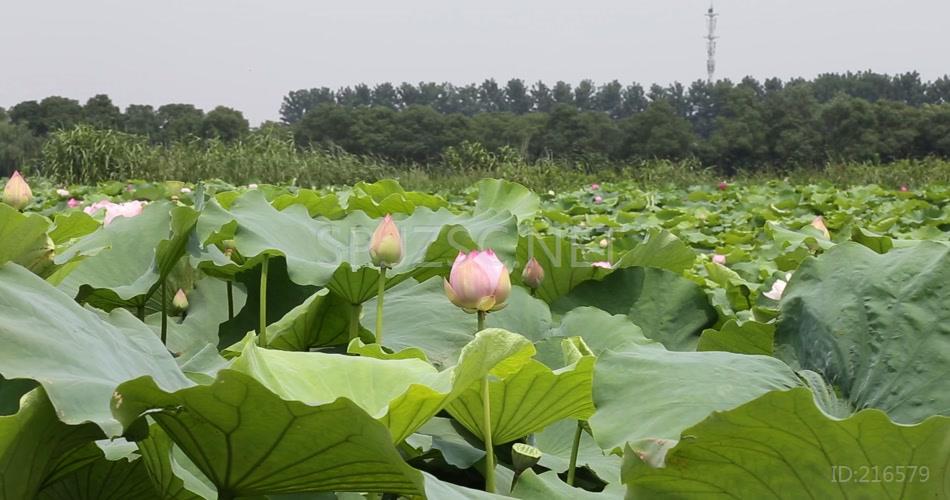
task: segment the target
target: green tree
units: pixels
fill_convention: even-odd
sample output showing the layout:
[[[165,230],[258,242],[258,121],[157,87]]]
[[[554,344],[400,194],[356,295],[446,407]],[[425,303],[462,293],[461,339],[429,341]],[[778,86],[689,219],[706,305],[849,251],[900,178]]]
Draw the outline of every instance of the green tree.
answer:
[[[533,103],[526,86],[523,80],[519,79],[512,79],[507,82],[505,90],[506,108],[516,114],[524,114],[530,111],[533,107]]]
[[[672,159],[680,159],[688,157],[692,154],[696,138],[687,120],[677,115],[672,105],[666,99],[660,99],[649,104],[645,110],[621,121],[621,135],[622,139],[620,155],[627,158],[649,159],[653,158]]]
[[[131,104],[126,109],[122,121],[123,124],[122,129],[128,133],[147,136],[156,142],[160,137],[162,122],[159,116],[151,105]]]
[[[531,97],[534,103],[534,106],[537,111],[545,113],[549,112],[555,103],[551,90],[543,81],[538,81],[532,86],[531,93]]]
[[[119,108],[115,106],[109,96],[104,94],[99,94],[87,100],[83,108],[83,122],[101,129],[118,129],[122,119],[122,114]]]
[[[161,138],[163,142],[167,144],[190,137],[198,137],[201,135],[204,118],[204,112],[190,104],[167,104],[158,108],[158,116],[161,123]]]
[[[249,130],[249,124],[241,112],[224,106],[218,106],[205,115],[202,125],[202,136],[206,138],[215,138],[220,139],[226,142],[230,142],[240,138],[247,134]]]
[[[845,94],[840,94],[821,107],[819,114],[820,130],[824,139],[825,151],[832,159],[839,160],[869,161],[876,159],[876,146],[878,139],[876,132],[876,120],[874,111],[870,103],[866,100],[849,96]]]
[[[283,99],[280,109],[281,120],[285,123],[290,124],[294,124],[300,121],[309,110],[313,109],[322,104],[336,102],[336,97],[334,92],[330,89],[326,87],[321,88],[301,89],[289,92]]]

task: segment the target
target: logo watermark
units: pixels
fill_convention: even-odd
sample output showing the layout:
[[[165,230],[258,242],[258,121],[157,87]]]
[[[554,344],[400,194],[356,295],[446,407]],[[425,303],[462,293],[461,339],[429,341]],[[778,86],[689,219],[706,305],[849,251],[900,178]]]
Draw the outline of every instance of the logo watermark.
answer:
[[[927,482],[930,478],[930,468],[925,465],[889,465],[881,466],[877,465],[869,466],[865,465],[854,467],[843,465],[831,465],[831,482],[836,483],[894,483],[917,482]]]

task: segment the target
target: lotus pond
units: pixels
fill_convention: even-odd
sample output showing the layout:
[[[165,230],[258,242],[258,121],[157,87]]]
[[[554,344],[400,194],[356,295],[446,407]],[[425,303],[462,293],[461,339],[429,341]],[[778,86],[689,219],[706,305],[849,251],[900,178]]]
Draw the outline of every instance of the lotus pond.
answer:
[[[319,191],[285,186],[130,182],[85,186],[28,186],[20,179],[8,181],[0,221],[0,499],[467,499],[950,498],[950,187],[792,186],[780,182],[655,190],[626,184],[591,185],[571,192],[534,193],[512,182],[487,179],[463,192],[433,194],[405,191],[394,180]]]

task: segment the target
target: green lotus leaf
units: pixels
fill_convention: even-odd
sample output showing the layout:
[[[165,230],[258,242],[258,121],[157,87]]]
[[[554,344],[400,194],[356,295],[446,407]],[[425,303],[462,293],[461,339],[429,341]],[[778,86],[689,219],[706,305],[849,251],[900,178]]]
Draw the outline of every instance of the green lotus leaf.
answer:
[[[84,465],[58,477],[47,484],[36,498],[40,500],[98,500],[112,498],[151,500],[164,500],[153,487],[143,462],[137,457],[121,457],[113,459],[107,458],[99,447],[92,443],[88,443],[82,452],[91,452],[93,459]]]
[[[152,424],[149,429],[149,437],[137,443],[142,462],[148,471],[154,489],[159,493],[161,498],[171,500],[212,500],[216,498],[217,494],[212,487],[203,483],[208,480],[202,476],[199,478],[188,469],[195,466],[183,456],[176,456],[177,451],[180,455],[180,450],[176,447],[167,434],[158,424]],[[187,461],[188,468],[184,467],[181,463]]]
[[[351,305],[325,288],[319,290],[302,303],[287,313],[279,320],[267,326],[267,339],[261,340],[267,348],[293,351],[305,351],[312,347],[343,344],[348,340],[347,313],[340,314],[340,309],[349,309]]]
[[[50,223],[48,219],[38,214],[23,214],[8,205],[0,203],[0,243],[0,265],[12,261],[38,273],[44,273],[52,264],[52,257],[54,246],[46,234]]]
[[[283,194],[273,199],[272,204],[276,209],[282,211],[288,207],[294,205],[301,205],[305,207],[311,217],[325,217],[329,219],[337,219],[342,217],[346,214],[339,202],[339,198],[334,194],[321,194],[313,190],[307,189],[302,189],[294,194]]]
[[[19,410],[16,414],[0,417],[0,500],[17,500],[35,497],[50,480],[74,468],[83,466],[87,462],[84,458],[76,459],[71,452],[102,437],[101,430],[90,424],[71,426],[60,421],[53,406],[42,389],[38,387],[23,396]]]
[[[395,359],[385,360],[368,357],[321,353],[286,352],[260,348],[249,341],[231,368],[247,374],[284,399],[302,401],[311,405],[321,405],[343,397],[353,401],[369,414],[383,423],[391,431],[395,444],[400,442],[499,364],[508,359],[529,356],[530,342],[521,336],[499,329],[488,329],[478,333],[473,341],[463,349],[456,365],[442,373],[421,359]]]
[[[622,500],[624,496],[623,488],[617,486],[609,485],[604,491],[598,492],[588,491],[578,487],[573,487],[568,485],[560,479],[556,473],[552,471],[537,474],[533,471],[529,470],[520,476],[512,493],[512,497],[525,500]]]
[[[692,351],[697,344],[699,333],[716,320],[716,314],[701,288],[693,282],[666,270],[654,268],[632,267],[616,270],[602,280],[582,283],[552,304],[552,311],[562,314],[579,306],[593,306],[613,314],[625,314],[641,328],[647,337],[661,342],[670,349]]]
[[[424,498],[434,500],[499,500],[513,498],[457,485],[446,481],[441,480],[431,474],[423,472],[425,488],[425,497],[412,498],[415,500],[421,500]]]
[[[420,473],[405,464],[392,444],[389,431],[353,402],[344,398],[316,407],[301,402],[283,400],[251,377],[235,370],[221,370],[213,384],[168,392],[160,389],[150,377],[143,377],[123,384],[117,388],[112,404],[116,416],[126,427],[146,413],[160,426],[194,464],[218,489],[219,494],[232,497],[315,491],[363,491],[419,494],[424,490]]]
[[[452,366],[465,345],[472,341],[477,325],[476,315],[465,312],[451,303],[445,295],[442,278],[433,278],[420,283],[409,280],[388,291],[385,296],[384,305],[383,345],[395,352],[410,348],[421,349],[432,363],[439,367]],[[542,301],[534,298],[523,288],[513,287],[505,308],[487,315],[486,327],[501,328],[518,333],[533,341],[541,339],[548,335],[551,319],[547,305]],[[374,330],[376,314],[376,299],[364,303],[362,325],[369,330]]]
[[[611,270],[592,266],[589,260],[585,257],[582,247],[574,244],[567,238],[556,236],[538,237],[533,235],[519,239],[517,249],[517,265],[511,281],[517,284],[522,284],[521,275],[524,266],[533,256],[544,270],[545,276],[536,293],[537,297],[549,303],[566,294],[579,284],[588,280],[601,278],[609,274]]]
[[[773,351],[773,339],[775,329],[774,325],[750,321],[745,322],[740,325],[736,320],[730,319],[717,330],[713,329],[707,329],[702,332],[697,349],[699,351],[722,351],[743,354],[750,354],[771,355]]]
[[[558,473],[566,472],[569,466],[573,443],[573,439],[577,426],[577,421],[571,420],[561,420],[550,425],[542,431],[534,435],[535,445],[543,454],[538,464]],[[598,446],[589,433],[584,430],[581,434],[576,464],[578,468],[586,466],[596,474],[600,479],[609,484],[620,484],[620,473],[621,459],[618,455],[607,454]]]
[[[684,429],[700,421],[712,412],[731,409],[772,390],[796,387],[801,384],[793,371],[782,362],[772,357],[718,352],[682,352],[668,351],[659,343],[642,344],[630,343],[621,352],[608,351],[599,357],[595,370],[593,396],[597,412],[588,420],[594,437],[602,449],[611,450],[622,447],[625,443],[647,439],[678,439]]]
[[[635,453],[625,452],[623,479],[630,497],[665,499],[711,499],[742,498],[775,499],[817,498],[826,499],[869,498],[907,499],[942,498],[948,494],[947,450],[950,445],[950,418],[935,416],[913,426],[896,425],[880,410],[863,410],[844,420],[830,418],[816,407],[810,390],[800,389],[770,392],[737,408],[712,415],[684,432],[684,438],[666,454],[665,467],[655,468],[637,459]]]
[[[691,268],[696,258],[696,252],[686,244],[671,233],[665,230],[654,230],[649,233],[647,240],[639,244],[621,256],[614,267],[620,268],[637,266],[642,267],[650,267],[664,269],[679,273]]]
[[[803,368],[815,371],[838,387],[854,408],[881,408],[897,422],[915,423],[935,414],[950,415],[950,305],[950,246],[928,242],[879,254],[857,243],[849,242],[835,247],[818,258],[806,260],[792,278],[781,301],[781,312],[776,333],[776,342],[784,347],[783,355],[793,358]]]
[[[58,247],[66,245],[77,239],[92,233],[100,228],[101,224],[91,216],[81,211],[76,211],[67,213],[59,213],[54,216],[53,223],[50,229],[48,235]]]
[[[552,423],[565,418],[586,419],[594,412],[591,390],[595,357],[586,355],[576,362],[561,369],[553,370],[537,360],[522,357],[519,363],[503,364],[492,370],[493,379],[489,383],[492,443],[503,444],[541,430]],[[485,437],[483,422],[484,409],[480,382],[471,386],[447,407],[448,412],[472,433],[480,437]]]
[[[106,314],[84,309],[68,296],[20,266],[9,264],[0,267],[0,329],[0,372],[6,378],[31,378],[43,385],[61,420],[67,424],[96,423],[110,436],[119,434],[122,428],[112,417],[109,404],[114,389],[122,382],[145,375],[153,376],[163,388],[174,390],[190,385],[170,354],[151,329],[122,309]]]
[[[520,184],[500,179],[483,179],[476,184],[478,191],[478,196],[475,203],[474,213],[478,214],[489,210],[502,211],[507,211],[513,214],[520,222],[534,217],[540,207],[540,200],[538,196]]]
[[[110,310],[116,307],[142,307],[182,256],[198,216],[197,212],[188,207],[174,206],[167,202],[156,202],[146,206],[140,215],[130,218],[118,217],[112,223],[77,241],[54,259],[56,263],[70,266],[70,273],[61,278],[59,286],[65,293],[102,309]]]

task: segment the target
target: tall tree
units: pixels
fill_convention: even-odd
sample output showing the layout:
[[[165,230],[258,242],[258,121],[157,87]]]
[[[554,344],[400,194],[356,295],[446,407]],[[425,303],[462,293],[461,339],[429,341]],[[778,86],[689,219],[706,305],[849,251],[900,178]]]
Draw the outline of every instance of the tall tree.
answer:
[[[216,138],[228,142],[233,141],[242,137],[248,133],[249,129],[249,124],[241,112],[224,106],[217,106],[205,116],[202,125],[202,135],[206,138]]]
[[[191,137],[197,137],[201,135],[203,124],[204,112],[190,104],[181,104],[180,103],[163,105],[158,110],[158,115],[161,122],[161,135],[162,141],[166,144]]]
[[[97,128],[106,129],[117,129],[121,121],[122,117],[120,109],[114,105],[109,95],[99,94],[87,100],[83,109],[83,121]]]

